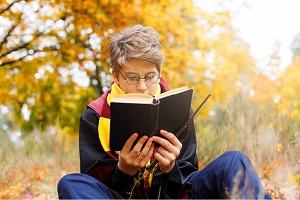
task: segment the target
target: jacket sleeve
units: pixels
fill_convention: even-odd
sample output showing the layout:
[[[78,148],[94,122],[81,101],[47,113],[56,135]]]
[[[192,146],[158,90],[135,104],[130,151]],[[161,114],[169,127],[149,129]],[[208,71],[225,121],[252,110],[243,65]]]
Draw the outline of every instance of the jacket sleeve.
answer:
[[[81,173],[85,173],[90,175],[94,177],[104,183],[108,186],[112,188],[118,188],[117,192],[118,191],[130,191],[131,182],[133,182],[133,177],[127,175],[123,173],[119,170],[117,166],[118,160],[112,159],[103,149],[99,139],[98,132],[99,115],[89,107],[80,118],[79,140],[80,162],[80,169]]]
[[[188,125],[187,135],[181,139],[182,147],[181,152],[179,156],[176,161],[175,165],[172,170],[168,173],[161,176],[156,178],[163,182],[162,183],[165,196],[164,198],[179,198],[180,192],[185,184],[191,173],[198,170],[198,161],[196,149],[197,147],[196,137],[194,123],[192,120]],[[156,180],[157,184],[159,184],[159,180]]]
[[[93,167],[97,162],[100,159],[104,159],[105,157],[105,153],[103,149],[101,146],[100,141],[98,135],[98,124],[99,118],[98,114],[93,111],[92,109],[88,108],[81,117],[80,120],[79,139],[80,161],[80,169],[81,173],[86,173],[93,168]]]

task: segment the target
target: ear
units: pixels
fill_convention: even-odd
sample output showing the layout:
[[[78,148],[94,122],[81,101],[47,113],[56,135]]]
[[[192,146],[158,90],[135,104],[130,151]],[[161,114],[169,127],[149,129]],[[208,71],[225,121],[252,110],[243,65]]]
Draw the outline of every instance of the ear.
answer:
[[[119,74],[117,72],[113,72],[112,75],[112,79],[114,83],[119,84],[119,82],[118,78]]]

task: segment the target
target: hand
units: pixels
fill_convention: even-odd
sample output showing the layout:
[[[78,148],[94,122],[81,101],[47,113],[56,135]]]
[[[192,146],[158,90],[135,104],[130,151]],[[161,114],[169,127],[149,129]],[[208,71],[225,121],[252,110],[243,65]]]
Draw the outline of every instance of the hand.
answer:
[[[158,162],[163,173],[166,173],[172,170],[175,164],[176,158],[180,155],[181,147],[182,149],[182,145],[181,143],[173,133],[165,131],[166,130],[161,130],[160,132],[162,136],[163,136],[167,139],[157,136],[153,136],[153,142],[154,142],[160,145],[155,151],[153,155],[154,155],[154,157]]]
[[[133,145],[139,134],[135,133],[134,132],[129,138],[124,145],[122,149],[119,154],[119,158],[118,167],[122,172],[131,176],[134,176],[137,172],[137,170],[145,166],[152,156],[154,151],[154,148],[153,139],[146,136],[141,137],[134,147],[132,148]],[[144,143],[146,145],[143,147]]]

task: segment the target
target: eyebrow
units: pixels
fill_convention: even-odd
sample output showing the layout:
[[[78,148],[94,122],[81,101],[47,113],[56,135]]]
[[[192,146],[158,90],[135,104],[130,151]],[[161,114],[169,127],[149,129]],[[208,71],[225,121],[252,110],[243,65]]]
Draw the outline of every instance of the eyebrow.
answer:
[[[139,76],[141,75],[135,72],[130,72],[123,70],[127,75],[130,74],[138,74]],[[159,74],[159,72],[154,71],[150,71],[144,74],[145,75],[146,75],[150,73],[154,73],[152,72]]]

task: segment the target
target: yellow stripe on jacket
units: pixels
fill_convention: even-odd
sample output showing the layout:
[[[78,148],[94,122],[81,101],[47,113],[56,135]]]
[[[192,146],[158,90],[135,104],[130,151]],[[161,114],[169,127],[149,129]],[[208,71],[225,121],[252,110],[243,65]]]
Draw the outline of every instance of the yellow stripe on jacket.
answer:
[[[110,140],[109,142],[110,136],[110,119],[106,118],[100,116],[99,120],[98,129],[99,138],[104,151],[110,151],[110,145],[109,147]],[[118,85],[114,83],[111,88],[111,92],[108,94],[107,98],[107,102],[109,106],[112,99],[114,97],[120,94],[124,94],[125,93]]]

